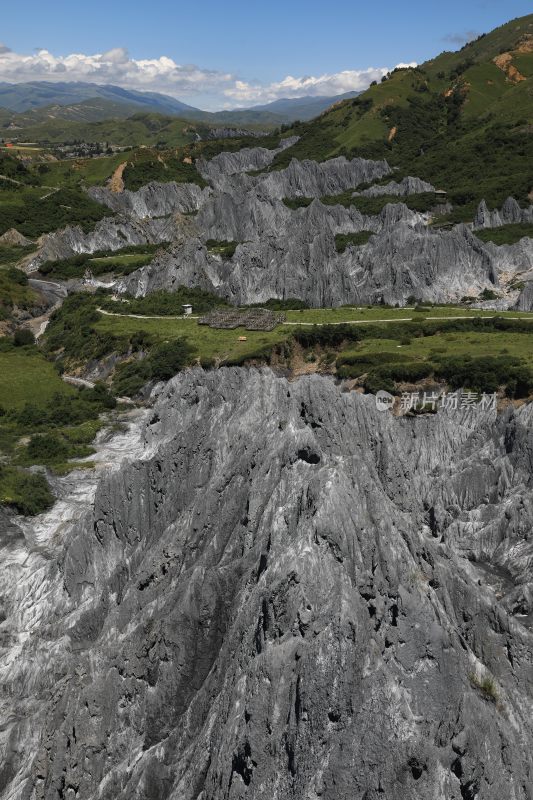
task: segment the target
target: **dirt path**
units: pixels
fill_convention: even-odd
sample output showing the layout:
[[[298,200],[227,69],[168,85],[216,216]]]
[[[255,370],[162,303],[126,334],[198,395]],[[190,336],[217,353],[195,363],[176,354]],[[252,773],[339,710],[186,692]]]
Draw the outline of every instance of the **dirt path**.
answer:
[[[313,326],[317,324],[337,325],[354,324],[363,324],[386,323],[400,322],[419,321],[443,321],[469,319],[494,319],[497,315],[486,316],[478,315],[463,315],[461,316],[427,316],[418,320],[414,317],[400,318],[372,319],[358,320],[347,320],[339,322],[327,322],[323,323],[305,322],[285,322],[284,325],[303,326]],[[529,317],[505,317],[505,319],[510,319],[514,320],[525,319],[529,321],[533,321],[533,316]]]
[[[279,324],[281,325],[300,326],[331,325],[362,324],[387,323],[419,321],[441,321],[479,319],[494,319],[499,315],[486,315],[476,314],[474,315],[444,316],[425,316],[420,319],[414,317],[346,320],[331,322],[311,322],[287,321]],[[113,312],[107,311],[99,307],[97,310],[104,315],[109,316],[126,317],[140,319],[172,319],[179,320],[188,319],[195,320],[200,318],[198,316],[162,315],[144,315]],[[529,317],[508,316],[504,319],[533,321],[533,315]]]
[[[22,182],[19,181],[2,174],[0,174],[0,179],[10,183],[19,186],[23,186]]]
[[[65,374],[62,374],[62,380],[71,385],[87,388],[94,388],[95,384],[94,382],[81,378]]]
[[[111,192],[116,193],[121,193],[124,191],[125,187],[123,178],[123,174],[127,166],[128,162],[126,161],[120,164],[115,170],[109,181],[108,185]]]
[[[407,318],[383,319],[348,320],[346,320],[335,322],[325,322],[321,323],[309,322],[297,322],[287,321],[281,324],[286,325],[301,326],[330,325],[358,324],[380,322],[404,322],[413,321],[412,316]]]
[[[180,320],[185,319],[199,319],[199,317],[190,315],[185,316],[181,315],[150,315],[128,314],[115,312],[111,312],[98,307],[97,311],[102,314],[108,316],[124,317],[128,317],[138,319],[176,319]]]
[[[48,192],[44,195],[39,198],[40,201],[44,200],[51,196],[60,191],[59,187],[47,187],[52,190]],[[43,188],[48,188],[46,187],[44,187]]]

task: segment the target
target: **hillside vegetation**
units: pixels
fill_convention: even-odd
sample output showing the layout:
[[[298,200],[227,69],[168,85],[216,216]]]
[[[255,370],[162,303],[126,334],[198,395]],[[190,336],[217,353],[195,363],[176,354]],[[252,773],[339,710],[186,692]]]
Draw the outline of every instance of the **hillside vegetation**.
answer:
[[[93,142],[109,142],[121,146],[138,146],[142,144],[158,144],[168,147],[173,147],[195,141],[198,130],[206,129],[205,125],[196,126],[183,119],[151,112],[139,112],[126,119],[118,118],[113,110],[111,118],[95,121],[77,121],[57,116],[34,121],[28,114],[15,121],[21,124],[24,137],[28,141],[52,144],[73,143],[78,141]]]
[[[455,209],[451,221],[471,219],[477,203],[483,196],[491,206],[498,206],[512,193],[521,204],[529,204],[533,183],[533,14],[510,22],[455,52],[446,52],[416,68],[398,69],[355,99],[344,101],[312,122],[294,125],[291,132],[301,137],[297,144],[278,155],[271,169],[284,168],[293,157],[323,160],[335,156],[385,158],[397,169],[397,176],[416,175],[447,191]]]

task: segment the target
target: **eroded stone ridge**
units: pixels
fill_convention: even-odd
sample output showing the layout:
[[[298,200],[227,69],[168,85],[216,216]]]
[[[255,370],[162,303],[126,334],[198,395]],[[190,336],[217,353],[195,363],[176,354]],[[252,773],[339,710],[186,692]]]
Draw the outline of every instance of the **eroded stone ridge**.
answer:
[[[412,297],[431,302],[458,302],[466,295],[476,298],[486,289],[499,295],[497,307],[533,310],[527,283],[533,275],[533,239],[525,238],[513,246],[499,246],[479,240],[468,226],[458,225],[449,230],[431,228],[431,210],[423,214],[411,211],[401,202],[387,205],[379,215],[365,216],[355,208],[323,203],[320,199],[352,192],[372,197],[393,193],[399,199],[435,189],[414,176],[382,184],[383,179],[394,174],[387,162],[339,157],[321,163],[293,159],[285,169],[270,168],[277,154],[295,142],[286,138],[277,149],[248,148],[197,163],[208,188],[189,184],[151,183],[136,192],[116,192],[96,186],[88,190],[92,197],[115,211],[116,218],[102,220],[90,234],[74,227],[43,237],[39,253],[30,260],[28,269],[34,269],[46,259],[66,258],[76,253],[119,249],[127,244],[174,242],[169,252],[119,283],[117,289],[139,295],[180,285],[202,287],[236,303],[260,303],[272,298],[295,297],[317,306],[383,302],[404,305]],[[533,208],[523,209],[510,197],[500,210],[491,211],[481,202],[472,230],[533,221]],[[335,235],[364,231],[376,234],[364,245],[350,245],[341,253],[336,250]],[[230,260],[210,253],[205,246],[210,239],[240,243]],[[315,198],[308,208],[290,209],[283,200]],[[366,183],[376,184],[359,190]]]
[[[172,380],[161,392],[142,434],[143,455],[100,480],[90,509],[71,525],[58,518],[56,528],[40,535],[38,521],[24,542],[13,528],[1,540],[5,590],[2,597],[2,668],[1,796],[7,798],[109,800],[219,800],[223,799],[422,800],[471,798],[523,800],[531,798],[533,733],[531,531],[532,524],[533,406],[496,413],[472,409],[403,420],[376,409],[374,397],[342,392],[330,379],[314,376],[291,383],[264,370],[223,369],[206,374],[197,368]]]

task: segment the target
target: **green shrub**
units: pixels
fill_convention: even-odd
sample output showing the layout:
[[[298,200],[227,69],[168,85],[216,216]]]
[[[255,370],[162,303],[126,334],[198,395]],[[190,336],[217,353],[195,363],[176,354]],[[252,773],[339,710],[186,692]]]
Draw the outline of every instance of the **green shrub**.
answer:
[[[310,206],[314,198],[306,197],[298,197],[296,198],[283,198],[283,202],[286,206],[292,210],[303,208]]]
[[[54,504],[54,499],[47,481],[43,475],[30,473],[16,468],[0,466],[0,504],[12,507],[19,513],[26,516],[33,516],[49,509]]]
[[[26,273],[19,269],[15,267],[9,267],[7,271],[7,276],[9,280],[21,286],[25,286],[28,285],[28,277]]]
[[[335,235],[335,244],[337,252],[344,253],[348,245],[359,246],[366,244],[374,233],[370,231],[364,230],[356,233],[340,234]]]
[[[498,703],[499,695],[496,683],[493,677],[487,673],[480,678],[475,672],[470,672],[469,677],[470,681],[475,688],[478,689],[485,699],[494,703]]]
[[[206,247],[209,253],[219,255],[221,255],[223,259],[228,259],[232,258],[239,243],[238,242],[222,240],[222,241],[210,239],[206,241]]]
[[[115,351],[127,349],[128,345],[127,337],[118,337],[108,333],[103,333],[94,329],[94,323],[100,319],[100,315],[96,308],[100,297],[80,293],[70,295],[65,299],[61,307],[52,313],[43,339],[45,352],[49,354],[61,353],[64,358],[72,358],[78,362],[101,358]]]
[[[308,309],[309,307],[308,303],[302,300],[295,298],[277,299],[279,298],[271,298],[265,302],[253,304],[251,307],[256,307],[267,308],[275,311],[294,310],[301,310]]]
[[[499,387],[506,384],[512,387],[513,395],[518,398],[527,397],[533,389],[533,375],[520,359],[511,357],[491,356],[473,358],[462,356],[436,356],[434,360],[435,366],[435,376],[444,380],[451,388],[456,389],[465,387],[474,391],[491,393],[497,391]]]
[[[132,361],[118,367],[113,378],[113,389],[119,396],[134,397],[142,388],[146,384],[151,380],[151,369],[148,361],[146,358],[139,361]]]
[[[39,272],[46,276],[67,279],[78,279],[82,277],[86,269],[90,270],[95,277],[112,272],[118,275],[126,275],[150,263],[161,245],[144,244],[142,245],[131,245],[115,251],[97,251],[93,253],[80,254],[60,261],[46,261],[39,268]]]
[[[193,350],[185,338],[179,338],[170,342],[166,342],[158,345],[152,350],[149,356],[149,360],[151,371],[151,378],[155,380],[168,380],[183,368],[188,362],[193,352]]]
[[[161,159],[156,157],[149,159],[129,162],[123,173],[124,186],[131,191],[136,191],[152,181],[167,182],[192,183],[204,187],[208,185],[202,177],[194,164],[185,163],[182,157],[176,155]]]
[[[138,393],[145,384],[152,380],[159,381],[165,381],[170,379],[190,363],[194,350],[185,338],[179,338],[155,346],[145,358],[123,364],[117,371],[113,383],[114,390],[120,395],[133,396]]]
[[[513,224],[491,229],[475,230],[475,236],[485,242],[492,242],[498,245],[510,244],[514,244],[524,237],[533,238],[533,224]]]
[[[88,420],[94,419],[102,412],[115,407],[116,401],[107,388],[98,384],[94,389],[81,388],[71,395],[56,393],[47,404],[39,406],[29,401],[21,409],[12,409],[6,413],[6,419],[18,427],[21,435],[40,430],[80,424]]]
[[[218,307],[227,306],[226,301],[210,292],[197,288],[190,288],[183,286],[179,286],[173,291],[158,290],[143,297],[135,298],[125,294],[121,297],[128,302],[124,305],[128,313],[152,316],[179,316],[183,314],[183,304],[189,304],[193,306],[193,312],[201,314]],[[107,296],[102,296],[99,302],[100,306],[106,310],[117,311],[117,303],[113,301]]]
[[[479,298],[480,300],[484,301],[488,301],[497,299],[498,297],[497,293],[496,293],[492,290],[486,288],[480,293]]]
[[[37,464],[47,464],[67,458],[69,450],[65,441],[57,433],[36,434],[31,438],[27,448],[27,454],[32,463]]]
[[[18,347],[30,346],[35,344],[35,337],[33,333],[30,329],[26,328],[18,328],[15,332],[13,338],[14,345]]]
[[[14,227],[24,235],[34,239],[44,233],[70,225],[80,225],[85,232],[91,230],[96,222],[113,213],[109,209],[93,200],[84,192],[78,189],[61,188],[58,192],[52,193],[47,197],[42,198],[22,191],[22,203],[19,196],[16,200],[7,200],[0,205],[0,235]]]
[[[293,339],[305,348],[317,346],[330,347],[337,347],[346,341],[356,342],[360,340],[361,336],[359,329],[352,325],[346,324],[340,325],[329,325],[315,326],[309,329],[296,331],[293,335]]]

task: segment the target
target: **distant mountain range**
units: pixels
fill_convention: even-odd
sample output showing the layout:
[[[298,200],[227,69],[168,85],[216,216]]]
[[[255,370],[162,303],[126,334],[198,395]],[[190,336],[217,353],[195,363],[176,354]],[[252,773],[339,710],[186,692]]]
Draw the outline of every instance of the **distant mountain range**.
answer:
[[[236,125],[257,125],[274,126],[299,120],[306,121],[314,118],[336,102],[357,96],[358,92],[351,92],[336,96],[305,97],[280,99],[270,103],[249,108],[215,112],[206,112],[163,94],[123,89],[117,86],[77,82],[46,82],[39,81],[18,84],[0,83],[0,109],[5,109],[0,115],[1,122],[5,125],[11,120],[20,127],[42,123],[52,119],[61,119],[82,122],[95,122],[113,118],[125,118],[142,111],[180,117],[185,119],[213,124]],[[23,115],[15,119],[12,114]]]
[[[51,82],[38,81],[18,84],[0,83],[0,106],[15,112],[25,112],[50,106],[70,106],[97,99],[107,101],[112,104],[133,106],[137,112],[141,109],[183,116],[188,112],[196,112],[196,109],[169,96],[157,93],[128,90],[112,85],[100,85],[82,82]]]

